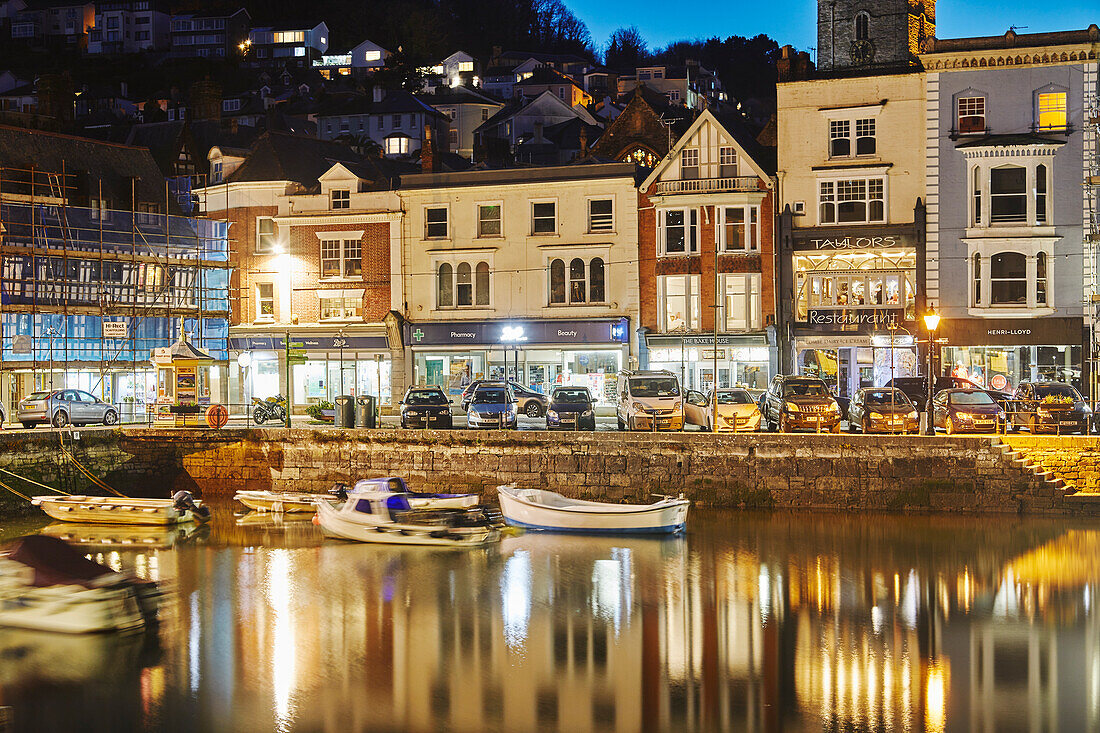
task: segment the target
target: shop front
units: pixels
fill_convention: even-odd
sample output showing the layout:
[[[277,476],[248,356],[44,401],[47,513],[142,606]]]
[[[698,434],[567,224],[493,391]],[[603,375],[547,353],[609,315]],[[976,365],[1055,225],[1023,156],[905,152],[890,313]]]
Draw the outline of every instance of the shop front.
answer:
[[[964,377],[982,386],[1001,391],[1012,392],[1021,381],[1049,380],[1070,383],[1087,395],[1088,388],[1083,379],[1083,360],[1084,346],[1088,340],[1083,317],[1040,317],[1036,318],[980,318],[942,319],[936,335],[944,340],[941,344],[939,373]]]
[[[469,322],[405,322],[404,340],[412,350],[412,384],[440,386],[454,399],[474,380],[508,378],[544,394],[557,385],[587,386],[599,402],[608,403],[613,399],[616,376],[629,359],[629,338],[628,319],[623,318],[568,321],[524,320]]]
[[[289,332],[291,356],[289,378],[291,411],[300,412],[310,405],[322,402],[333,402],[339,394],[376,396],[382,405],[391,402],[390,386],[391,354],[384,330],[365,332],[348,328],[346,333],[339,331],[303,331],[293,330]],[[230,390],[235,409],[250,405],[252,398],[264,399],[278,395],[287,396],[288,383],[286,335],[255,334],[233,334],[230,338],[231,375]]]
[[[647,357],[646,369],[667,370],[679,376],[685,388],[708,392],[713,386],[716,365],[719,388],[738,387],[760,390],[766,389],[774,370],[772,355],[774,351],[766,334],[738,335],[721,333],[716,337],[702,334],[660,335],[646,335]]]
[[[873,227],[859,227],[857,232],[838,227],[793,231],[791,239],[791,262],[794,297],[791,336],[793,363],[798,374],[823,378],[842,396],[850,396],[861,387],[882,386],[892,378],[919,374],[916,340],[919,335],[916,310],[917,292],[917,233],[913,225]]]

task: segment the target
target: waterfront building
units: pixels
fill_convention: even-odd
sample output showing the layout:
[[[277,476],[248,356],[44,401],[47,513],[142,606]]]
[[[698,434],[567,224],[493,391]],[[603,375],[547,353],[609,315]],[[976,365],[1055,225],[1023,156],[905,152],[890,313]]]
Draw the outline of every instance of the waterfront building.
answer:
[[[1011,392],[1018,382],[1044,379],[1071,382],[1087,391],[1087,356],[1095,347],[1092,331],[1097,290],[1095,239],[1095,197],[1086,197],[1088,183],[1100,164],[1097,135],[1098,56],[1100,33],[1095,24],[1087,30],[974,38],[935,39],[920,56],[927,76],[925,143],[928,178],[928,296],[942,314],[942,368],[981,384]]]
[[[157,388],[150,359],[154,350],[176,342],[181,324],[195,345],[217,359],[206,396],[216,402],[224,399],[229,307],[227,287],[229,276],[227,228],[224,223],[193,218],[189,178],[164,179],[148,150],[37,131],[0,127],[0,278],[2,349],[0,353],[0,389],[8,415],[14,415],[17,401],[35,390],[81,388],[117,405],[122,420],[146,420],[146,408],[156,400]]]
[[[404,213],[401,256],[393,273],[399,284],[410,383],[443,386],[453,397],[474,379],[515,379],[544,393],[557,384],[587,385],[600,402],[610,401],[618,371],[637,362],[631,323],[638,309],[637,214],[634,164],[614,163],[403,175],[399,192]]]
[[[775,186],[773,152],[757,144],[737,117],[716,114],[708,109],[703,111],[639,186],[638,265],[641,299],[639,344],[642,368],[668,369],[678,374],[686,388],[706,391],[714,385],[716,367],[719,387],[743,386],[764,389],[776,370],[774,263]]]
[[[778,174],[781,196],[778,258],[782,344],[780,360],[781,371],[822,377],[845,397],[862,387],[882,385],[892,377],[917,374],[917,315],[923,311],[924,181],[924,79],[917,64],[918,38],[907,30],[912,25],[927,29],[927,18],[934,18],[934,3],[881,2],[874,18],[852,3],[821,3],[835,29],[823,28],[819,12],[819,35],[847,34],[848,45],[838,36],[831,42],[837,47],[865,48],[863,52],[824,54],[826,70],[817,73],[789,61],[783,67],[802,71],[783,78],[778,86]],[[910,17],[912,24],[896,22],[897,17]]]

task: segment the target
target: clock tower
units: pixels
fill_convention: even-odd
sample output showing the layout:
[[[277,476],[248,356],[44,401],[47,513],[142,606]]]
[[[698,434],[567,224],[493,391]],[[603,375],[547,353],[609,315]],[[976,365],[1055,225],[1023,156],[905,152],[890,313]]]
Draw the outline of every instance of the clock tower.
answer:
[[[902,70],[912,67],[925,42],[935,35],[935,0],[818,0],[818,40],[817,67],[824,71],[876,72]]]

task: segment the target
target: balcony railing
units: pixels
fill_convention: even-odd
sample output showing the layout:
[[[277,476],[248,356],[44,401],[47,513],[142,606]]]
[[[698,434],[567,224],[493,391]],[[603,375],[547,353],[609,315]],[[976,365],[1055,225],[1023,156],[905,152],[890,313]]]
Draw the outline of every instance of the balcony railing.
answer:
[[[759,178],[751,177],[731,177],[700,179],[691,179],[657,182],[656,187],[656,194],[714,193],[736,191],[754,191],[759,189]]]

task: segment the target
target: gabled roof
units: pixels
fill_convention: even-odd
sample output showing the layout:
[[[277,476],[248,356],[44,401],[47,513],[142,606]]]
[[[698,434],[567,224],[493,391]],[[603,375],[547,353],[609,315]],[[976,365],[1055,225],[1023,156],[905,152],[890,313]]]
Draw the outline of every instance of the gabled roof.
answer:
[[[163,171],[170,172],[178,156],[182,137],[189,134],[193,143],[193,152],[196,164],[207,159],[210,149],[215,146],[231,149],[247,150],[262,131],[254,127],[240,124],[235,130],[217,120],[197,120],[193,121],[172,121],[138,124],[133,126],[127,139],[127,144],[148,148]]]
[[[531,76],[521,81],[515,83],[515,87],[538,86],[549,84],[568,84],[579,89],[582,88],[574,79],[548,66],[539,66],[532,71]]]
[[[315,114],[318,118],[354,114],[389,114],[418,113],[440,118],[446,117],[442,113],[416,97],[411,92],[403,91],[390,91],[381,102],[374,102],[370,96],[356,93],[332,95],[316,106]]]
[[[502,122],[520,115],[530,107],[540,104],[550,103],[561,108],[562,114],[571,114],[591,124],[596,124],[596,119],[585,109],[579,105],[572,107],[550,91],[546,90],[533,99],[528,101],[521,97],[515,99],[506,104],[503,108],[475,129],[475,133],[491,129]]]
[[[225,180],[229,183],[247,182],[292,181],[311,191],[318,186],[319,177],[338,162],[351,163],[363,163],[365,159],[345,145],[331,141],[279,132],[267,131],[257,139],[244,162]]]
[[[765,180],[770,180],[775,174],[775,151],[769,151],[758,144],[741,121],[733,116],[723,114],[721,118],[709,109],[705,109],[688,129],[683,133],[670,150],[653,169],[640,186],[643,190],[656,182],[661,174],[680,153],[690,140],[703,125],[709,122],[718,125],[731,137],[739,151],[751,164],[758,176]]]
[[[465,103],[502,105],[503,101],[491,98],[477,91],[464,86],[436,88],[433,93],[419,93],[414,96],[424,103],[432,106],[441,105],[445,106]]]

